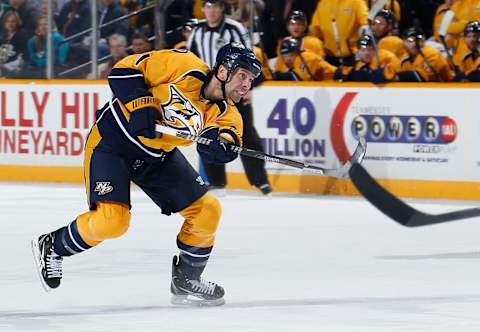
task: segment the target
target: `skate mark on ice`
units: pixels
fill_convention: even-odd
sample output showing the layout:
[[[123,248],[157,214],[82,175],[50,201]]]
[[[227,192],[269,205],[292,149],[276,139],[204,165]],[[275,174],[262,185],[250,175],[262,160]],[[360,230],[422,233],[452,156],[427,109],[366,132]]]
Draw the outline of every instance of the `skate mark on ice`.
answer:
[[[432,254],[414,255],[398,255],[378,256],[375,258],[386,260],[413,260],[436,259],[480,259],[480,254],[479,250],[474,252],[469,252],[447,253]]]

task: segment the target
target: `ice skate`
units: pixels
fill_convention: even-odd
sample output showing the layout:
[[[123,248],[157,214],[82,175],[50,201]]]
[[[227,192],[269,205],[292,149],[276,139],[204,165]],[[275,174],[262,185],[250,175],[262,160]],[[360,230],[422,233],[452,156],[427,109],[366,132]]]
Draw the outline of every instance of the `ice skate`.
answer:
[[[197,280],[192,280],[178,267],[179,257],[174,256],[172,266],[172,273],[171,292],[172,294],[171,303],[175,305],[206,306],[219,306],[225,304],[224,295],[224,288],[215,283],[201,279]]]
[[[63,258],[55,253],[53,249],[54,233],[49,233],[40,236],[38,239],[33,239],[31,242],[32,251],[41,282],[44,289],[48,292],[52,289],[59,287],[62,276],[62,264]]]
[[[263,184],[256,186],[261,192],[263,195],[268,196],[271,194],[272,190],[271,185],[267,183]]]

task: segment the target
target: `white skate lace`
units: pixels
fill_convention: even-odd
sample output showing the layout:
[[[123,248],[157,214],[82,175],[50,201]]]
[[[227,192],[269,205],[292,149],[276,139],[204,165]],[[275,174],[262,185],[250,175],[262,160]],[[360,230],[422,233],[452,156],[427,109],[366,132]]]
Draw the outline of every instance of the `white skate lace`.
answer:
[[[47,257],[46,262],[47,277],[50,278],[61,278],[62,276],[62,263],[63,259],[62,257],[57,255],[53,250],[53,248],[51,248],[50,252]]]
[[[192,286],[192,290],[196,292],[199,292],[205,294],[213,295],[213,294],[216,284],[212,282],[207,281],[201,278],[199,279],[201,280],[189,280],[189,281]]]

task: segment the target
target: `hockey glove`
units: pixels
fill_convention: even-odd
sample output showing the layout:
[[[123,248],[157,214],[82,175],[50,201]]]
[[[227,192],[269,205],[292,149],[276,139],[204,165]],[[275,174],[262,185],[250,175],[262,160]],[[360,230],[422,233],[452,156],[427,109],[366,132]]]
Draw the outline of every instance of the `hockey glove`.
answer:
[[[200,155],[202,159],[205,163],[216,164],[224,164],[232,161],[239,155],[231,150],[232,142],[222,137],[234,137],[227,133],[219,133],[219,129],[215,128],[204,132],[199,136],[213,140],[209,145],[197,144],[197,150]]]
[[[387,83],[388,81],[385,76],[384,70],[383,68],[379,68],[374,70],[371,72],[371,82],[375,84],[380,84]]]
[[[423,82],[423,80],[420,75],[417,71],[403,71],[398,73],[398,77],[400,82]]]
[[[136,89],[133,95],[129,97],[130,102],[125,105],[130,113],[129,129],[132,134],[136,136],[142,136],[146,138],[156,138],[155,123],[161,120],[161,115],[159,111],[158,101],[147,90],[141,89]]]

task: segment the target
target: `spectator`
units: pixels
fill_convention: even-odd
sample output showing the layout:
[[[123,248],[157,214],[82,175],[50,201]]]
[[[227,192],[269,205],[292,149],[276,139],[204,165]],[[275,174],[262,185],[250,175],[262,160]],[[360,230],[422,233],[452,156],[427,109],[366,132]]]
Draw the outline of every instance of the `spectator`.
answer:
[[[465,29],[464,34],[465,43],[469,50],[469,51],[465,53],[462,59],[460,66],[460,71],[457,75],[456,80],[461,81],[480,82],[480,58],[479,54],[480,48],[480,21],[474,21],[469,23],[468,23]]]
[[[323,41],[324,48],[326,55],[325,59],[330,63],[337,66],[342,64],[351,66],[355,63],[356,45],[361,33],[367,29],[368,25],[368,10],[364,0],[349,0],[345,1],[331,0],[321,0],[318,4],[312,19],[310,28],[311,34],[319,38]]]
[[[27,55],[27,43],[28,37],[25,31],[21,27],[21,19],[15,11],[9,11],[3,16],[2,23],[2,28],[0,36],[0,76],[5,77],[20,77],[24,66],[24,60]]]
[[[332,79],[334,72],[335,74],[336,67],[330,64],[314,53],[307,51],[302,51],[298,40],[292,37],[286,37],[281,43],[280,53],[287,68],[281,71],[277,66],[273,79],[281,80],[318,81]]]
[[[37,13],[35,7],[25,0],[9,0],[9,5],[10,3],[11,8],[17,12],[20,18],[22,23],[22,27],[26,32],[29,35],[33,34],[36,28],[36,23]]]
[[[37,21],[35,32],[35,35],[29,39],[27,44],[28,54],[33,75],[37,77],[44,77],[44,70],[46,66],[46,54],[47,22],[46,17],[40,17]],[[54,28],[53,35],[53,48],[54,64],[57,66],[65,66],[69,48],[68,43],[63,43],[64,37]]]
[[[423,32],[416,28],[409,28],[405,34],[404,42],[408,55],[401,60],[401,70],[398,76],[400,81],[407,82],[446,82],[450,81],[454,78],[454,74],[450,68],[447,61],[442,55],[438,49],[430,46],[424,46],[424,37]]]
[[[2,2],[0,2],[0,20],[2,20],[5,13],[6,13],[11,10],[11,8],[10,4]]]
[[[105,24],[113,20],[125,15],[125,11],[119,4],[116,0],[100,0],[99,25]],[[100,29],[100,34],[99,32],[100,38],[107,40],[110,35],[115,34],[120,34],[126,37],[128,36],[128,20],[123,20],[107,26]]]
[[[90,0],[68,0],[62,7],[56,21],[60,33],[66,38],[91,28],[91,13]],[[75,56],[68,60],[71,65],[76,65],[84,63],[90,60],[90,49],[91,41],[90,34],[88,33],[69,41],[70,53]]]
[[[48,0],[37,0],[38,6],[38,11],[40,16],[47,16],[48,12]],[[58,1],[56,0],[52,0],[51,3],[52,8],[51,8],[53,16],[55,20],[57,19],[59,14],[59,10]],[[57,22],[57,26],[58,28],[58,24]]]
[[[312,36],[306,36],[308,26],[307,17],[302,11],[292,11],[286,21],[287,30],[292,38],[297,39],[299,43],[301,51],[309,51],[323,58],[326,56],[323,49],[323,44],[319,38]],[[277,56],[276,71],[283,72],[288,70],[288,68],[284,61],[284,57],[280,55],[281,41],[280,40],[277,50]]]
[[[396,80],[398,72],[400,71],[400,61],[392,52],[381,49],[375,50],[374,45],[373,37],[369,35],[363,35],[358,42],[358,47],[357,60],[354,66],[350,67],[341,67],[336,70],[334,78],[339,81],[350,81],[371,82],[377,84],[390,82]]]
[[[139,54],[151,51],[152,49],[152,45],[148,38],[143,34],[141,33],[136,33],[132,38],[132,54]],[[111,44],[110,42],[110,46],[111,48]]]
[[[127,41],[125,36],[120,34],[112,34],[108,39],[109,48],[111,57],[108,61],[99,65],[99,79],[107,79],[114,65],[119,61],[128,55],[127,50]]]
[[[57,18],[56,23],[58,27],[59,31],[65,38],[83,31],[91,27],[91,13],[90,0],[70,0],[63,5]]]

